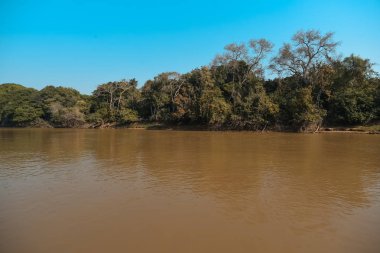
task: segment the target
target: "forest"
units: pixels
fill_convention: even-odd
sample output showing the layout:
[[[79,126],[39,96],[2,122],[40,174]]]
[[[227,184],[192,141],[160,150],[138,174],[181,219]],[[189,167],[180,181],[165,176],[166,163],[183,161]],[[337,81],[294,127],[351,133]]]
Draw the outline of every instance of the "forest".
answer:
[[[322,33],[316,30],[301,31],[294,34],[289,43],[284,43],[278,52],[273,52],[274,45],[266,39],[251,40],[245,43],[233,43],[225,46],[224,51],[216,56],[209,65],[197,68],[187,73],[167,72],[159,74],[140,87],[136,79],[127,79],[100,84],[90,95],[84,95],[72,88],[48,86],[40,90],[25,87],[18,84],[8,83],[0,85],[0,127],[38,127],[83,128],[120,127],[136,124],[156,123],[177,126],[202,126],[208,129],[223,130],[248,130],[261,131],[268,130],[309,132],[328,126],[348,126],[378,124],[380,117],[380,78],[373,68],[374,63],[355,55],[343,56],[336,52],[340,42],[335,42],[333,33]]]

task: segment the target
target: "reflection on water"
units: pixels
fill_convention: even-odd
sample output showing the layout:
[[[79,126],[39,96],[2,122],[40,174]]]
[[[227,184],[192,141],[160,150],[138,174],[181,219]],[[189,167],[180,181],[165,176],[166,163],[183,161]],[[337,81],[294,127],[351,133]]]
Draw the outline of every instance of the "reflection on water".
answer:
[[[259,134],[244,132],[195,132],[123,130],[0,129],[0,252],[256,252],[380,252],[380,136],[350,134]]]

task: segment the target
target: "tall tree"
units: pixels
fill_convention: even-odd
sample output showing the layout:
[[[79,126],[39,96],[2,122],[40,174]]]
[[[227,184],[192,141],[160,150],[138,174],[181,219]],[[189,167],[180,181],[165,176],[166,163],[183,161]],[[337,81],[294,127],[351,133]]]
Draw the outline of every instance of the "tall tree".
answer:
[[[0,126],[26,126],[38,119],[44,114],[41,108],[36,102],[37,90],[31,88],[27,88],[21,85],[15,84],[2,84],[0,87]]]
[[[57,87],[50,85],[39,91],[36,97],[36,101],[43,110],[44,113],[43,118],[47,121],[52,125],[56,127],[77,127],[83,125],[85,122],[85,114],[88,109],[88,99],[86,96],[82,95],[76,90],[71,88],[61,87],[62,86]]]
[[[330,123],[341,124],[363,124],[378,119],[379,105],[377,98],[380,88],[380,84],[378,74],[373,69],[373,64],[367,59],[363,59],[357,56],[351,55],[342,61],[338,61],[334,63],[335,76],[331,90],[331,98],[328,105],[328,119]]]
[[[251,40],[246,44],[241,43],[241,44],[232,43],[225,46],[225,53],[216,56],[213,61],[212,66],[221,66],[228,67],[232,71],[233,77],[233,81],[241,85],[247,80],[249,75],[252,73],[256,75],[263,75],[263,70],[262,61],[273,48],[273,44],[265,39],[261,39],[257,40]],[[240,66],[241,61],[245,63],[245,68],[241,71]]]
[[[93,121],[104,123],[105,122],[115,122],[123,123],[131,121],[134,121],[138,119],[138,114],[136,110],[137,100],[138,98],[137,81],[134,79],[127,80],[123,79],[124,80],[113,82],[109,82],[98,86],[96,90],[93,93],[93,99],[90,118]]]
[[[334,54],[338,43],[333,40],[333,33],[322,34],[316,30],[310,30],[306,31],[298,31],[292,38],[292,42],[284,44],[280,49],[278,55],[272,58],[270,68],[277,74],[291,77],[292,85],[295,89],[300,89],[293,98],[298,101],[292,104],[304,104],[305,111],[296,115],[294,122],[302,129],[310,129],[310,126],[315,126],[317,130],[322,124],[326,111],[323,107],[321,101],[322,93],[327,94],[326,89],[331,83],[331,64],[334,59]],[[291,101],[284,101],[285,105]],[[287,89],[280,89],[283,91]]]
[[[292,38],[292,43],[285,43],[279,51],[278,55],[272,58],[272,63],[270,66],[271,69],[279,74],[293,75],[300,76],[306,84],[307,83],[311,82],[311,70],[319,65],[323,65],[330,61],[336,49],[338,42],[333,41],[333,33],[322,34],[316,30],[310,30],[306,31],[298,31]]]

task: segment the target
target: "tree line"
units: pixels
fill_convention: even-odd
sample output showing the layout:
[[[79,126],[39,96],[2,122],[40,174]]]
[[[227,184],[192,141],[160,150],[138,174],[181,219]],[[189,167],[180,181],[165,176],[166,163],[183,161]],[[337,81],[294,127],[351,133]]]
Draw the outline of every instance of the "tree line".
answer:
[[[234,129],[257,130],[271,129],[301,131],[313,131],[322,126],[347,125],[361,125],[380,121],[380,79],[369,60],[353,55],[344,58],[336,54],[338,43],[334,41],[333,33],[323,34],[316,30],[298,32],[271,57],[273,44],[265,39],[253,40],[241,44],[233,43],[226,46],[223,53],[216,56],[210,64],[193,70],[187,73],[167,72],[159,74],[139,88],[136,79],[116,81],[99,85],[91,95],[84,95],[72,88],[48,86],[40,90],[29,88],[16,84],[0,84],[0,126],[23,127],[27,126],[80,127],[94,127],[127,125],[134,122],[156,122],[180,125],[202,125],[217,129]]]

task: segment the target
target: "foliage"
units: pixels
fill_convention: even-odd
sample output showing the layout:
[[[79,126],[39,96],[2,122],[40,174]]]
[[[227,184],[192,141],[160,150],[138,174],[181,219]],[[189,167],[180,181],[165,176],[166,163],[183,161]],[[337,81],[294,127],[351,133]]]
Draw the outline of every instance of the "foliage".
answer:
[[[40,107],[35,102],[35,97],[37,93],[36,89],[26,88],[20,85],[14,84],[2,84],[0,87],[0,126],[24,126],[42,116],[42,111]]]
[[[220,125],[224,123],[229,115],[231,111],[231,106],[224,99],[220,90],[216,87],[211,86],[204,90],[201,95],[199,103],[200,109],[200,116],[203,121],[210,125]]]
[[[372,65],[369,61],[353,55],[352,55],[339,62],[335,63],[336,75],[333,83],[331,99],[329,104],[328,119],[331,123],[340,124],[360,124],[367,123],[375,119],[379,119],[379,99],[380,79],[376,75],[372,69]]]
[[[59,127],[79,127],[85,123],[85,114],[88,109],[86,96],[81,95],[77,90],[71,88],[61,87],[47,86],[38,92],[36,97],[36,101],[43,110],[43,118],[54,126]]]
[[[91,116],[88,119],[92,122],[104,123],[107,122],[116,122],[123,123],[135,121],[139,118],[136,109],[139,96],[137,89],[137,82],[134,78],[130,80],[123,80],[116,82],[109,82],[98,86],[94,92],[91,100],[90,111]]]
[[[81,94],[76,90],[71,88],[48,86],[39,91],[16,84],[0,84],[0,126],[34,126],[40,123],[57,127],[78,127],[89,126],[96,127],[128,124],[138,121],[147,121],[164,122],[172,124],[203,124],[211,127],[235,129],[263,130],[267,128],[288,129],[299,131],[314,131],[323,125],[345,125],[377,123],[380,119],[380,79],[369,60],[352,55],[342,59],[335,56],[338,43],[333,40],[333,33],[323,34],[315,30],[297,32],[291,39],[291,43],[285,43],[269,62],[266,58],[271,52],[274,45],[265,39],[251,40],[247,43],[233,43],[226,46],[224,52],[216,56],[210,65],[195,69],[187,73],[167,72],[159,74],[139,88],[135,79],[115,81],[99,85],[90,96]],[[272,80],[265,79],[265,74],[269,69],[277,76]]]

